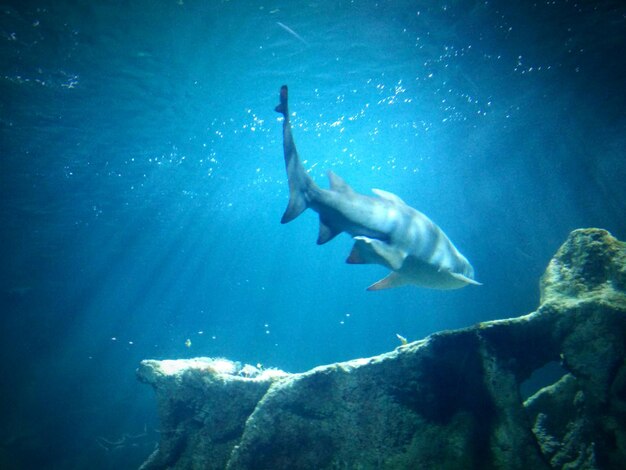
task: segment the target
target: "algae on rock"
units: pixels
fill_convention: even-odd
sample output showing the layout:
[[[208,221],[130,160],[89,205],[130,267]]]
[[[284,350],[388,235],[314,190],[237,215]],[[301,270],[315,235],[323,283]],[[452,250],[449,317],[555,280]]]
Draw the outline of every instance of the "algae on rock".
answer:
[[[156,392],[162,428],[160,446],[141,467],[145,469],[341,469],[477,468],[484,469],[590,469],[621,468],[626,456],[626,247],[602,229],[574,230],[551,261],[541,281],[541,304],[537,311],[523,317],[487,322],[462,330],[438,333],[375,357],[322,366],[300,374],[272,373],[242,374],[242,367],[233,366],[230,371],[215,366],[214,360],[143,361],[138,371],[139,379],[152,385]],[[523,401],[519,386],[536,370],[558,360],[567,373],[560,379]]]

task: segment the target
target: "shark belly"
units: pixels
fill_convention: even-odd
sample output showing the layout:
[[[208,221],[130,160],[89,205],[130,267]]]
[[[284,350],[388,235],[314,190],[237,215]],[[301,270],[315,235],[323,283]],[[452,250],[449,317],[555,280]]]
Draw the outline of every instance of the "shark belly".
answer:
[[[391,215],[386,218],[386,223],[378,224],[378,228],[388,228],[383,237],[377,238],[356,233],[354,247],[347,261],[354,264],[369,263],[380,264],[393,271],[389,276],[371,286],[370,291],[410,284],[439,289],[454,289],[463,287],[469,283],[477,283],[473,281],[474,271],[465,257],[460,253],[441,229],[426,216],[408,206],[404,208],[400,207],[390,209]],[[388,222],[396,217],[397,219],[393,224]]]
[[[365,196],[355,193],[346,196],[339,192],[328,190],[321,190],[311,207],[320,214],[320,223],[333,233],[347,232],[355,239],[355,246],[347,262],[357,264],[380,264],[392,270],[395,274],[370,287],[370,291],[410,284],[439,289],[456,289],[471,283],[473,276],[473,269],[467,260],[460,253],[441,229],[425,215],[403,203]]]

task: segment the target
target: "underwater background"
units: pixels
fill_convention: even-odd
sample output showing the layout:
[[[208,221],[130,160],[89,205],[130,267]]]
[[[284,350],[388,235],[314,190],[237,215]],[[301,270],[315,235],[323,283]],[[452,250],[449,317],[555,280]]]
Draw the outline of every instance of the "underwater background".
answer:
[[[538,281],[549,260],[572,229],[596,226],[626,240],[626,9],[621,2],[357,1],[44,0],[0,2],[0,393],[0,468],[136,468],[152,451],[159,438],[154,391],[137,381],[135,372],[140,360],[213,356],[297,372],[326,363],[379,354],[398,346],[397,333],[412,341],[441,330],[528,313],[539,304]],[[318,247],[316,214],[310,210],[286,226],[279,223],[288,198],[279,115],[273,111],[282,84],[289,84],[294,133],[300,156],[318,184],[327,187],[326,172],[331,169],[362,194],[378,187],[397,194],[438,224],[473,265],[482,286],[444,292],[411,287],[366,293],[365,288],[387,274],[383,267],[344,264],[352,243],[347,234]]]

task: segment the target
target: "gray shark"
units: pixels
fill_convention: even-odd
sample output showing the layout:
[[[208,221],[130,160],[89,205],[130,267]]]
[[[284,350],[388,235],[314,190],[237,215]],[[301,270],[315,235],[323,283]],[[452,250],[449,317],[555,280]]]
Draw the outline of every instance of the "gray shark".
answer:
[[[283,115],[283,147],[290,194],[287,208],[280,223],[289,223],[309,207],[319,214],[320,222],[317,244],[324,244],[342,232],[350,234],[355,242],[351,252],[346,261],[352,264],[381,264],[392,271],[389,275],[370,286],[367,290],[377,290],[397,287],[408,284],[437,289],[454,289],[463,287],[469,284],[480,285],[474,278],[474,270],[468,261],[456,248],[441,229],[425,215],[409,206],[395,194],[373,188],[374,197],[356,193],[343,179],[329,171],[330,189],[323,189],[316,185],[301,163],[293,138],[288,107],[288,89],[286,85],[280,89],[280,104],[274,109]]]

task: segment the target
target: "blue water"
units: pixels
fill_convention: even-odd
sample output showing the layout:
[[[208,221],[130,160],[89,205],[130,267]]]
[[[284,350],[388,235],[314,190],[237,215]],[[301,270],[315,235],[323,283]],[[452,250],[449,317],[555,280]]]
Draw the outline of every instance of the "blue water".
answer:
[[[396,332],[414,341],[436,331],[532,312],[539,300],[538,281],[548,261],[572,229],[597,225],[626,240],[626,62],[626,9],[619,2],[395,1],[162,1],[14,0],[0,4],[0,308],[1,397],[0,468],[135,468],[148,456],[159,437],[153,391],[135,380],[134,371],[141,359],[216,356],[298,372],[325,363],[382,353],[399,345]],[[311,210],[286,226],[279,223],[288,199],[280,121],[274,110],[281,84],[289,84],[295,138],[302,159],[319,185],[326,186],[326,171],[332,169],[361,193],[377,187],[393,192],[434,220],[472,263],[483,286],[448,292],[407,287],[379,293],[363,290],[386,274],[384,267],[344,265],[352,243],[346,234],[323,246],[316,246],[317,218]]]

